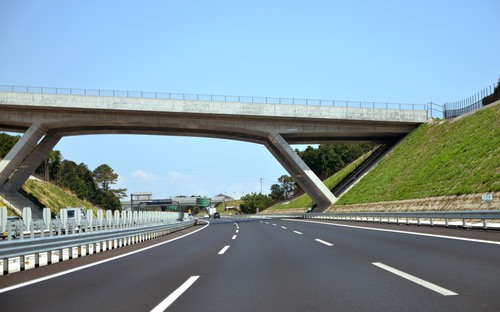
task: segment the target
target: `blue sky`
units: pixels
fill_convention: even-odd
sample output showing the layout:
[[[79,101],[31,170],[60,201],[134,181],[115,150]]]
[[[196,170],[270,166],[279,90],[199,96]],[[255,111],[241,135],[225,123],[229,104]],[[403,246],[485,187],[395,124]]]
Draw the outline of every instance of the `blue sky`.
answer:
[[[500,0],[448,1],[441,0],[403,1],[259,1],[40,1],[0,1],[0,85],[8,85],[210,94],[245,95],[277,97],[391,102],[424,104],[431,101],[440,104],[463,99],[496,82],[500,75],[500,28],[498,24]],[[104,163],[110,165],[120,176],[117,187],[127,188],[129,192],[152,192],[156,198],[180,195],[213,195],[224,193],[236,197],[261,190],[260,178],[264,194],[285,171],[264,146],[236,141],[198,138],[156,136],[101,135],[63,138],[56,147],[66,159],[86,163],[91,170]]]

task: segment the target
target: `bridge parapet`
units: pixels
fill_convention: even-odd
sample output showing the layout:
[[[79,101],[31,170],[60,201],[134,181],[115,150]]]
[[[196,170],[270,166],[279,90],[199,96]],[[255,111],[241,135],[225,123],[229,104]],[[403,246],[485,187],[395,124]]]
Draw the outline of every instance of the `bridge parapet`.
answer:
[[[61,88],[45,87],[15,86],[0,86],[0,92],[58,95],[70,95],[94,97],[127,98],[132,99],[167,100],[187,102],[191,103],[196,102],[204,106],[211,103],[252,104],[266,104],[275,107],[276,105],[291,106],[306,106],[348,108],[369,109],[376,109],[400,111],[425,111],[427,113],[430,108],[428,104],[378,102],[360,101],[332,100],[312,99],[247,96],[216,95],[153,92],[135,91],[102,90],[96,89]]]

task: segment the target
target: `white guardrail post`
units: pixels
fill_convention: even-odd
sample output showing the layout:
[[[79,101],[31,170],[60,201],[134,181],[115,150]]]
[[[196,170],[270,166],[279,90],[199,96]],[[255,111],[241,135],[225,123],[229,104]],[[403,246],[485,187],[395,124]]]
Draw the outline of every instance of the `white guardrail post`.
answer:
[[[9,240],[0,242],[0,266],[3,266],[2,271],[4,275],[10,273],[9,265],[13,258],[18,258],[19,270],[25,270],[30,257],[34,257],[33,267],[40,266],[40,256],[46,255],[46,265],[67,259],[72,259],[76,250],[76,257],[113,249],[161,236],[196,225],[196,219],[191,218],[187,221],[181,222],[172,222],[165,218],[163,222],[159,222],[162,214],[150,212],[136,213],[122,213],[116,211],[113,218],[112,211],[106,211],[107,220],[103,220],[103,212],[98,210],[96,226],[93,230],[94,221],[92,212],[88,211],[86,222],[73,224],[68,224],[67,215],[62,208],[61,215],[65,219],[64,233],[61,233],[62,221],[49,219],[50,209],[44,210],[45,220],[31,220],[31,210],[25,209],[24,214],[26,220],[13,222],[8,220],[6,207],[0,207],[0,228],[2,235],[7,229]],[[25,227],[23,222],[30,227],[32,239],[24,240],[22,232]],[[149,215],[155,216],[156,220],[147,224],[139,220]],[[10,240],[11,235],[22,228],[19,240]],[[81,226],[77,234],[67,228],[72,226]],[[40,237],[35,237],[35,232],[39,232]],[[49,236],[45,236],[45,232],[48,228]],[[55,251],[57,260],[52,258]],[[53,235],[56,230],[59,235]],[[109,226],[102,227],[103,223]],[[163,214],[167,218],[168,214]]]

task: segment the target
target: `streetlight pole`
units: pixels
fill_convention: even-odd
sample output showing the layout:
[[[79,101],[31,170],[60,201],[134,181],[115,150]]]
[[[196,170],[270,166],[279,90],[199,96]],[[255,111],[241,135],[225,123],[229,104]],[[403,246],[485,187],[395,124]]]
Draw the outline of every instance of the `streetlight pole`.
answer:
[[[172,201],[172,203],[176,203],[178,207],[179,211],[179,214],[178,221],[182,221],[183,220],[183,216],[180,202],[176,201]]]

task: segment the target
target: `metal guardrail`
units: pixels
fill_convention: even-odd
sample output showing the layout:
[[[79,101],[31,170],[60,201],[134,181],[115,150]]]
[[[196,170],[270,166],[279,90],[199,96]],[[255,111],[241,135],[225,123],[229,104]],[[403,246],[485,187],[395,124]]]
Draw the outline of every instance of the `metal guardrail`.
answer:
[[[498,87],[498,84],[493,84],[473,95],[465,99],[458,101],[443,104],[444,110],[444,119],[454,118],[462,115],[479,109],[484,106],[483,100],[489,96],[491,96]]]
[[[171,93],[155,92],[133,91],[106,90],[92,89],[61,88],[47,87],[19,86],[10,86],[0,85],[0,92],[38,93],[43,94],[77,95],[90,96],[115,97],[152,99],[187,100],[196,101],[219,102],[233,102],[244,103],[267,104],[290,105],[323,106],[384,109],[409,110],[423,110],[428,111],[428,104],[417,104],[401,103],[379,102],[357,101],[333,100],[309,99],[248,96],[217,95],[197,94]]]
[[[100,252],[148,240],[196,225],[197,219],[192,220],[170,223],[159,225],[120,229],[113,229],[105,231],[91,232],[58,236],[53,236],[0,242],[0,258],[3,263],[3,275],[9,274],[9,258],[20,258],[20,269],[22,272],[25,268],[25,255],[35,255],[35,267],[39,267],[39,256],[43,253],[47,253],[47,264],[52,264],[52,251],[58,251],[58,262],[63,259],[62,253],[64,249],[69,249],[69,259],[73,258],[74,248],[77,248],[77,257],[82,256],[83,245],[85,248],[85,252],[88,256],[90,250],[89,246],[92,246],[92,253]]]
[[[228,218],[235,219],[245,220],[252,219],[267,219],[284,218],[307,219],[340,220],[343,221],[354,221],[403,224],[411,224],[436,226],[441,225],[446,227],[455,226],[465,228],[481,228],[485,230],[494,228],[500,230],[500,211],[486,210],[484,211],[458,211],[436,212],[356,212],[320,213],[303,213],[281,214],[265,214],[232,216]],[[492,223],[487,221],[497,221],[498,227],[492,227]],[[472,220],[480,220],[479,224],[470,222]]]

